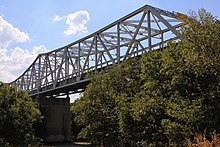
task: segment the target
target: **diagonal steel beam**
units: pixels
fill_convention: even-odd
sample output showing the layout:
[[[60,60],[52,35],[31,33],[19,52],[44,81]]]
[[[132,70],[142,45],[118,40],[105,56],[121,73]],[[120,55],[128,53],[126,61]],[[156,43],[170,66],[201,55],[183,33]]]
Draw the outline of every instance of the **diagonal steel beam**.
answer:
[[[172,25],[169,24],[171,23],[169,23],[158,13],[157,12],[153,7],[149,6],[147,6],[147,9],[154,15],[163,23],[164,23],[164,25],[172,31],[177,37],[181,38],[181,36]]]
[[[127,58],[131,48],[135,40],[139,30],[141,26],[146,15],[146,12],[144,12],[139,23],[138,27],[137,27],[134,35],[130,44],[124,57],[124,60]]]
[[[99,35],[98,34],[98,38],[102,45],[105,51],[109,57],[112,62],[112,63],[116,63],[115,62],[113,58],[106,47]]]
[[[82,75],[83,71],[84,72],[87,62],[88,64],[90,53],[91,51],[95,41],[95,37],[93,37],[92,43],[91,43],[89,51],[87,56],[85,62],[81,71],[80,78],[78,79],[81,79]]]

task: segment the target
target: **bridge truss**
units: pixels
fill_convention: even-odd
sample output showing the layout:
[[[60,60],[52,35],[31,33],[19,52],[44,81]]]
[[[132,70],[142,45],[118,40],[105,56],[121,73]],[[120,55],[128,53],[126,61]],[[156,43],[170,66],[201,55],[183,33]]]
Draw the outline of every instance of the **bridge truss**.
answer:
[[[95,72],[109,65],[118,64],[130,57],[138,56],[149,50],[162,48],[166,45],[168,41],[178,41],[180,38],[180,29],[184,24],[185,15],[174,12],[173,13],[147,5],[145,5],[139,9],[103,28],[92,34],[58,49],[45,53],[39,54],[35,60],[23,74],[14,81],[10,83],[11,86],[15,86],[19,90],[26,90],[30,91],[30,96],[35,96],[43,94],[46,95],[59,95],[62,93],[66,94],[71,93],[75,93],[79,89],[83,89],[89,81],[89,77],[84,76],[89,72]]]

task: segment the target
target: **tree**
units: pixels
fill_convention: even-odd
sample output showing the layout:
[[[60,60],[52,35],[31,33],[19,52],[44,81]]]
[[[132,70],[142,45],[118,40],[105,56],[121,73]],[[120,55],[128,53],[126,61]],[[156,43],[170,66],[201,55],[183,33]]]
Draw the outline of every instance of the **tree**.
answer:
[[[11,87],[7,84],[0,83],[0,137],[3,142],[1,143],[8,143],[14,145],[26,145],[34,143],[35,139],[34,133],[33,124],[40,120],[41,116],[41,114],[36,103],[28,96],[27,92],[23,91],[17,91],[15,88]]]
[[[112,97],[108,92],[108,82],[106,81],[111,80],[105,77],[107,75],[99,73],[101,74],[95,76],[92,80],[92,81],[88,86],[85,91],[82,97],[74,103],[71,109],[73,112],[75,116],[75,122],[86,127],[81,130],[81,131],[77,138],[80,138],[87,139],[92,142],[98,144],[104,143],[104,144],[113,142],[117,142],[118,127],[117,122],[117,117],[115,109],[115,101]]]
[[[124,144],[132,146],[136,145],[145,146],[160,146],[181,145],[185,138],[191,138],[197,133],[203,132],[206,128],[208,132],[216,129],[217,133],[220,131],[220,52],[220,22],[214,18],[211,14],[202,9],[197,14],[193,13],[189,19],[186,26],[182,28],[182,40],[177,43],[168,43],[166,47],[162,50],[153,50],[148,52],[143,55],[141,60],[137,58],[130,59],[125,61],[119,66],[114,65],[109,69],[107,73],[102,72],[92,78],[92,82],[87,88],[84,94],[74,105],[72,109],[76,117],[75,120],[80,124],[86,126],[79,135],[85,136],[90,140],[96,140],[100,139],[99,142],[120,142],[121,147]]]
[[[132,144],[128,141],[134,139],[134,131],[136,127],[135,123],[132,119],[130,112],[131,104],[133,96],[139,91],[138,85],[140,85],[139,79],[140,67],[140,59],[130,59],[120,65],[114,65],[108,69],[104,69],[108,72],[106,73],[103,71],[97,75],[93,77],[91,82],[86,89],[82,97],[73,104],[72,111],[74,113],[75,119],[74,119],[79,125],[83,125],[86,127],[80,132],[79,136],[89,139],[91,141],[98,143],[110,143],[114,142],[116,144]]]
[[[220,21],[214,18],[211,14],[206,12],[205,9],[201,9],[198,11],[198,15],[192,12],[192,17],[193,19],[189,21],[189,25],[191,29],[185,29],[184,34],[185,38],[187,38],[188,45],[187,46],[185,55],[186,60],[186,64],[188,65],[190,71],[194,72],[195,78],[196,76],[197,85],[199,92],[197,97],[203,98],[203,112],[204,116],[200,126],[202,129],[206,128],[208,132],[208,130],[213,131],[215,128],[219,133],[220,129],[220,116],[218,115],[220,112],[219,105],[220,107],[220,47]]]
[[[161,125],[161,120],[166,117],[166,115],[164,109],[165,104],[166,100],[163,96],[164,91],[163,86],[165,84],[166,76],[160,72],[162,63],[161,56],[162,58],[162,52],[161,52],[157,50],[153,50],[155,51],[150,51],[145,54],[142,56],[141,69],[141,74],[140,74],[142,86],[141,87],[141,91],[135,95],[135,98],[132,105],[132,113],[133,119],[137,121],[139,125],[137,127],[137,134],[138,138],[137,143],[139,144],[143,144],[147,146],[159,146],[164,142],[166,142],[166,138],[163,133],[163,129]]]
[[[140,126],[139,125],[132,117],[131,113],[132,103],[134,100],[135,95],[141,90],[141,83],[140,79],[141,67],[140,69],[141,63],[141,59],[140,57],[136,57],[134,58],[130,58],[125,61],[120,65],[119,69],[111,71],[110,77],[111,76],[115,77],[115,79],[111,82],[112,84],[111,85],[112,89],[110,90],[116,101],[116,108],[118,117],[118,121],[120,137],[121,145],[123,144],[126,146],[134,146],[136,142],[138,131],[137,126]]]
[[[220,78],[219,80],[220,70],[220,23],[209,13],[202,9],[197,13],[199,14],[192,13],[192,17],[188,20],[188,24],[182,31],[182,41],[175,44],[169,44],[162,52],[154,51],[149,52],[143,56],[141,79],[143,80],[143,85],[139,94],[137,94],[133,109],[133,117],[143,125],[142,134],[142,138],[145,138],[145,143],[148,144],[159,145],[156,143],[160,142],[165,145],[168,145],[172,142],[177,144],[181,144],[185,137],[189,137],[195,133],[203,131],[206,129],[211,131],[215,128],[219,132],[219,123],[220,119],[219,115],[220,97]],[[167,139],[163,137],[167,135]]]

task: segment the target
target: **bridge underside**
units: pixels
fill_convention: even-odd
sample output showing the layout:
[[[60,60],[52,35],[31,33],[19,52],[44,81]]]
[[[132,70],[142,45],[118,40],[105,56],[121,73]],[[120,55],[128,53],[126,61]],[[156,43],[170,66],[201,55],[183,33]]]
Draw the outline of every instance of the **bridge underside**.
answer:
[[[67,95],[76,93],[80,93],[84,91],[86,87],[90,82],[90,81],[89,77],[88,79],[81,80],[76,82],[71,82],[71,80],[69,80],[69,81],[65,83],[65,85],[61,82],[57,84],[58,86],[59,87],[54,88],[50,88],[53,86],[51,85],[47,87],[49,89],[45,92],[46,91],[42,91],[42,88],[38,93],[37,91],[33,91],[30,95],[31,97],[36,98],[44,96],[47,97],[54,97]],[[60,84],[62,86],[59,86]]]

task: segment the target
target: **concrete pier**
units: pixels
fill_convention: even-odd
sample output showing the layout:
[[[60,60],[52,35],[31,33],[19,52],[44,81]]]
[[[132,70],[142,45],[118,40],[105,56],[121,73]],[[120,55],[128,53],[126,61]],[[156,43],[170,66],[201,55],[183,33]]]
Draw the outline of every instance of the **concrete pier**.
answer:
[[[45,120],[44,124],[45,124],[44,136],[46,141],[49,142],[60,142],[68,139],[71,135],[71,122],[70,103],[70,99],[67,95],[67,98],[43,98],[40,100],[40,104],[42,112],[45,118],[44,120]]]

